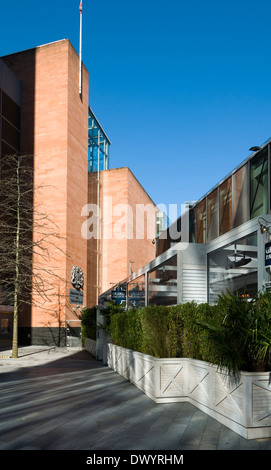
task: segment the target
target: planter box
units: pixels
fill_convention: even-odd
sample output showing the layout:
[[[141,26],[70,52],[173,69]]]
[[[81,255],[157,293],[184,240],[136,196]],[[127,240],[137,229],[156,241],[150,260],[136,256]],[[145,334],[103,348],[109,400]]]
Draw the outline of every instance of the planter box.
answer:
[[[89,338],[85,338],[85,348],[92,356],[96,358],[96,341]]]
[[[135,352],[112,344],[108,344],[108,366],[130,381],[157,403],[180,402],[188,401],[221,423],[247,439],[266,438],[271,436],[271,385],[269,372],[257,373],[251,373],[241,372],[237,380],[218,370],[217,366],[198,360],[182,358],[166,359],[161,359]]]

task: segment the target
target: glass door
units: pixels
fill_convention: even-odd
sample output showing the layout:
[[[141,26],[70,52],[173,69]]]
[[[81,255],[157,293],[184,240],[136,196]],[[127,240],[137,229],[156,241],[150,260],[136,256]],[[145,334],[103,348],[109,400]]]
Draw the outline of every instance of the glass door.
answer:
[[[12,322],[10,317],[1,315],[0,320],[0,340],[8,340],[12,338]]]

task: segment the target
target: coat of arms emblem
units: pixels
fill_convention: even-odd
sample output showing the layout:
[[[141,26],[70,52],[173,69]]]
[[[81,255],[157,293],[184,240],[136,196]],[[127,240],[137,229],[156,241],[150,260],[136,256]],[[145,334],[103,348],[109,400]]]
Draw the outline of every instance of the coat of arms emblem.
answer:
[[[77,290],[83,290],[84,282],[83,270],[78,267],[78,265],[74,266],[73,264],[71,275],[71,283],[73,287]]]

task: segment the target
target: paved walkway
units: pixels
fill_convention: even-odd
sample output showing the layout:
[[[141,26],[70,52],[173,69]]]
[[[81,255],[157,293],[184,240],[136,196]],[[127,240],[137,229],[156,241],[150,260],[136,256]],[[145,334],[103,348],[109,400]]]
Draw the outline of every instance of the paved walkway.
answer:
[[[8,355],[10,351],[0,351],[0,428],[0,450],[141,450],[158,451],[169,450],[173,451],[200,450],[271,450],[271,439],[246,440],[208,416],[189,403],[156,404],[129,382],[107,367],[96,361],[84,350],[69,350],[65,348],[28,347],[19,349],[19,359],[8,359],[2,356]]]

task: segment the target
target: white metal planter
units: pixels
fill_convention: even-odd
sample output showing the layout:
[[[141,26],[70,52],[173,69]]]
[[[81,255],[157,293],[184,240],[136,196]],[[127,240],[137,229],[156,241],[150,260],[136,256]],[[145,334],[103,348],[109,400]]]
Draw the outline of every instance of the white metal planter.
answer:
[[[87,351],[94,357],[96,357],[96,341],[89,338],[85,338],[85,347],[86,351]]]
[[[225,372],[220,372],[217,367],[206,362],[187,358],[161,359],[123,348],[112,344],[108,344],[108,366],[130,381],[157,403],[176,402],[188,401],[221,423],[225,425],[240,435],[248,439],[271,437],[271,385],[269,372],[250,373],[242,372],[236,381]]]

